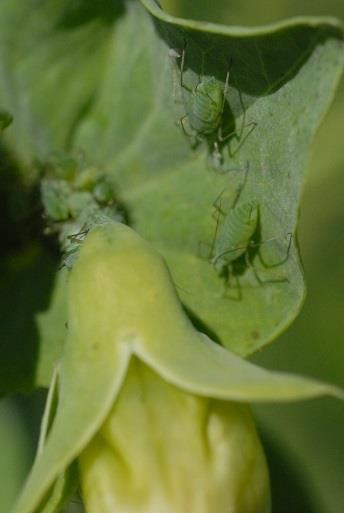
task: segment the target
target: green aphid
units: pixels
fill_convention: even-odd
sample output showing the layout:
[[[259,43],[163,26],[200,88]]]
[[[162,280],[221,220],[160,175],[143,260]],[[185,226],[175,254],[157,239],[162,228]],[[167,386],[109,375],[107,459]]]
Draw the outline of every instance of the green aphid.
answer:
[[[203,139],[211,136],[215,133],[215,139],[219,141],[224,140],[221,131],[222,118],[229,85],[229,72],[227,72],[224,85],[214,77],[203,78],[193,89],[185,84],[183,79],[185,58],[185,48],[182,53],[181,69],[180,74],[180,85],[191,94],[188,106],[188,111],[186,115],[181,118],[180,123],[184,131],[188,135],[193,135],[196,142]],[[184,121],[186,117],[194,134],[190,134],[185,130]]]
[[[192,93],[190,104],[190,111],[188,115],[190,124],[199,136],[206,136],[211,134],[219,128],[221,122],[224,104],[226,85],[224,90],[223,86],[213,77],[209,77],[200,82],[195,88]]]
[[[222,272],[229,268],[231,268],[234,262],[244,255],[248,260],[248,248],[254,244],[253,237],[257,230],[259,217],[259,207],[258,203],[254,201],[245,202],[231,208],[225,216],[223,221],[216,235],[213,246],[211,261],[217,271]]]
[[[259,284],[289,282],[287,277],[274,278],[267,280],[262,279],[254,265],[253,261],[253,254],[251,250],[258,248],[263,244],[279,239],[281,237],[273,237],[260,241],[258,236],[260,212],[260,204],[254,199],[250,201],[238,203],[241,192],[245,182],[239,189],[232,207],[227,213],[224,213],[219,205],[217,200],[214,205],[218,212],[219,216],[210,255],[210,262],[218,273],[226,279],[228,285],[232,276],[236,280],[239,293],[238,299],[241,298],[240,284],[238,280],[238,275],[244,270],[250,268]],[[278,261],[268,264],[259,256],[260,260],[264,267],[269,268],[273,268],[281,265],[286,262],[288,258],[292,240],[292,234],[288,233],[289,240],[287,246],[285,256]],[[220,215],[225,216],[220,224]]]
[[[231,168],[225,165],[223,153],[224,145],[234,136],[240,141],[238,146],[235,151],[236,153],[256,126],[255,122],[246,123],[246,115],[240,92],[239,93],[240,100],[243,110],[242,123],[240,128],[227,131],[227,133],[223,133],[224,119],[224,114],[229,88],[229,79],[230,73],[227,71],[224,84],[212,76],[200,78],[198,84],[192,88],[185,84],[184,79],[185,47],[179,56],[181,57],[180,74],[180,86],[191,95],[187,103],[187,112],[179,121],[185,135],[193,138],[193,146],[196,147],[200,141],[206,140],[209,150],[208,164],[218,173],[226,173],[232,171],[237,171],[237,168]],[[188,130],[185,126],[185,120],[187,120]],[[244,132],[245,128],[249,128],[246,134]],[[179,54],[175,52],[175,59]]]

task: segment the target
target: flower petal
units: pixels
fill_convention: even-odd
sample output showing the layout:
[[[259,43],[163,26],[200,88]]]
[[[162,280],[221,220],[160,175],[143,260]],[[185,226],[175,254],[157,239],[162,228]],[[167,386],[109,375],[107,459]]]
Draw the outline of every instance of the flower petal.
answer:
[[[329,395],[344,399],[344,391],[334,386],[304,377],[282,372],[269,371],[245,360],[211,341],[207,336],[191,330],[182,337],[180,336],[152,344],[152,340],[138,339],[134,351],[143,361],[157,372],[168,382],[195,394],[222,399],[253,402],[288,401],[307,399],[323,395]]]

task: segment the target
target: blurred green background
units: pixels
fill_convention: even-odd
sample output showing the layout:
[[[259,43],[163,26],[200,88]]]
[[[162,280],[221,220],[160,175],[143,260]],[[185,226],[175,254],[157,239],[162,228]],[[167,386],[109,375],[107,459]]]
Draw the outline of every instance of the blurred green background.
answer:
[[[335,100],[317,136],[313,148],[300,216],[299,239],[308,289],[307,299],[299,317],[283,336],[274,344],[253,359],[266,367],[297,372],[335,383],[344,387],[344,241],[344,156],[343,147],[344,113],[344,81],[342,81]],[[274,405],[254,407],[255,413],[264,442],[270,467],[273,491],[273,513],[342,513],[344,509],[344,406],[335,400],[323,399],[291,405]],[[179,16],[237,25],[254,25],[268,23],[296,15],[328,15],[344,18],[344,0],[232,0],[161,0],[162,6],[171,13]],[[0,511],[6,513],[18,490],[30,464],[38,434],[38,422],[42,409],[44,394],[37,392],[30,397],[15,397],[0,401]],[[67,512],[77,511],[78,506],[73,503]]]

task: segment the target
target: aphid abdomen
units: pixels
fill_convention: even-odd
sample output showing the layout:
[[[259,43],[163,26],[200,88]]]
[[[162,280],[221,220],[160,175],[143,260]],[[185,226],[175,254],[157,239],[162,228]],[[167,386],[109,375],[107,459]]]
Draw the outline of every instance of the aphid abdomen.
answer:
[[[211,78],[206,81],[200,83],[193,92],[191,100],[191,109],[189,115],[189,120],[192,127],[199,135],[207,135],[213,133],[218,127],[221,121],[223,106],[223,91],[222,86],[213,78]]]
[[[256,230],[258,221],[258,206],[253,203],[244,203],[236,207],[231,209],[224,219],[215,242],[214,248],[213,263],[219,270],[225,266],[230,264],[236,260],[246,252],[253,235]]]

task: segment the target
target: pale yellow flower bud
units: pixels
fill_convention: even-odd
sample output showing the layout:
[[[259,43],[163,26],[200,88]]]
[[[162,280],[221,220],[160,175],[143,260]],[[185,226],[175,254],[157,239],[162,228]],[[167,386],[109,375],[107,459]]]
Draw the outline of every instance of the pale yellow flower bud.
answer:
[[[269,482],[265,459],[248,407],[239,403],[204,398],[190,394],[167,383],[143,363],[136,359],[131,364],[123,388],[108,417],[100,430],[80,456],[80,462],[83,496],[87,513],[268,513],[270,509]]]

